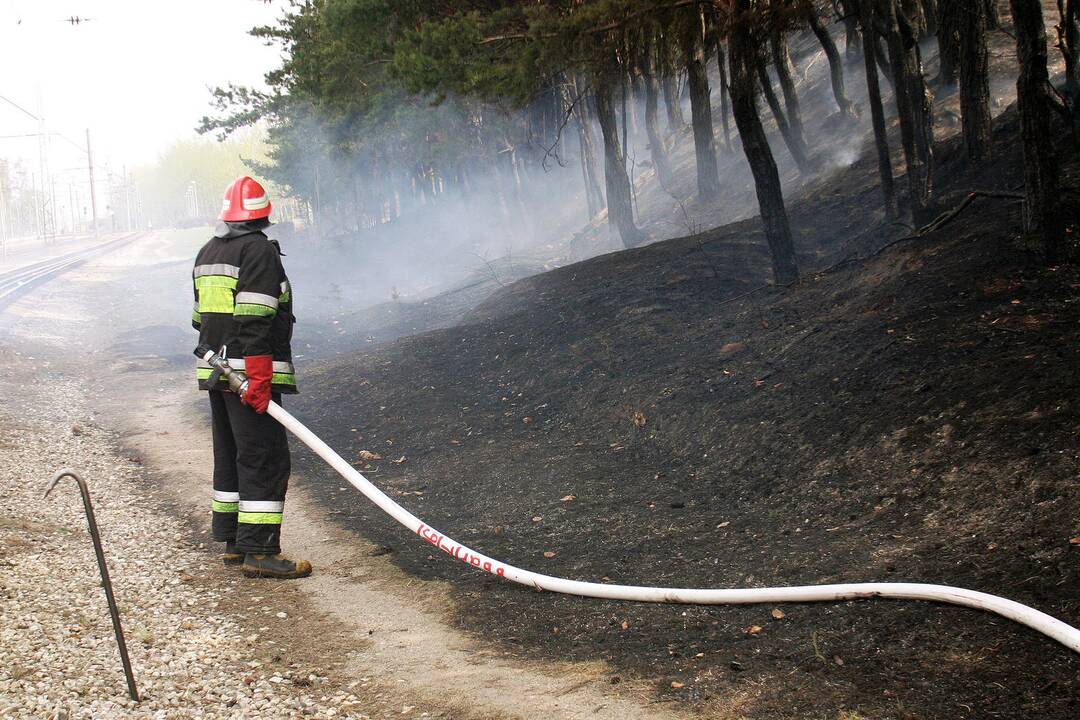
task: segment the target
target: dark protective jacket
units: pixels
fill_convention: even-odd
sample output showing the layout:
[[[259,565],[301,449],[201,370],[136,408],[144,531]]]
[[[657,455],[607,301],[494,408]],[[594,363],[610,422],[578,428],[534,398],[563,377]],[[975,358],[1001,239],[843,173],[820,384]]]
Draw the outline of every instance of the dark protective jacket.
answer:
[[[280,247],[261,231],[267,224],[243,223],[221,223],[214,237],[198,252],[192,275],[195,299],[191,323],[200,333],[200,343],[218,350],[234,369],[243,370],[245,356],[271,355],[273,362],[272,391],[282,393],[297,393],[290,345],[294,321],[291,288],[280,259]],[[212,369],[201,359],[196,370],[200,389],[228,390],[227,383],[220,381],[211,389],[207,382]]]

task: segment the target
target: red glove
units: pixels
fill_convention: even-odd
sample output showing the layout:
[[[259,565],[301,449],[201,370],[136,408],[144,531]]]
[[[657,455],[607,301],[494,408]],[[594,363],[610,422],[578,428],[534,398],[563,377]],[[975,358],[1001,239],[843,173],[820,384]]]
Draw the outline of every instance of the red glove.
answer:
[[[266,413],[271,397],[272,371],[272,356],[268,355],[245,356],[245,374],[248,380],[248,386],[246,391],[241,397],[241,401],[260,414]]]

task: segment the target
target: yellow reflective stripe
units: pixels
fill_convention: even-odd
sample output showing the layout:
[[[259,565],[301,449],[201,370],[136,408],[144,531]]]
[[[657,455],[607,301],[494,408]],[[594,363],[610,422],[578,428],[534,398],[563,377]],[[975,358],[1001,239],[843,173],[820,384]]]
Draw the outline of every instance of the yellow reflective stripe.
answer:
[[[239,523],[252,524],[282,524],[282,513],[252,512],[239,512],[237,519]]]
[[[279,303],[286,303],[290,302],[291,298],[291,293],[287,291],[280,295],[278,299]]]
[[[277,312],[276,308],[269,307],[261,304],[237,303],[232,311],[234,316],[247,316],[274,317]]]
[[[231,314],[234,309],[234,291],[236,283],[236,279],[217,276],[196,279],[197,284],[203,281],[215,281],[208,284],[204,284],[199,287],[199,309],[201,313],[224,313]]]
[[[229,513],[234,513],[238,512],[239,502],[223,502],[215,500],[212,503],[212,508],[214,512]]]
[[[193,311],[191,319],[193,323],[201,323],[201,313],[197,311]]]
[[[295,374],[291,373],[272,373],[271,383],[274,385],[296,386]],[[197,376],[197,380],[208,380],[212,372],[211,368],[196,368]]]

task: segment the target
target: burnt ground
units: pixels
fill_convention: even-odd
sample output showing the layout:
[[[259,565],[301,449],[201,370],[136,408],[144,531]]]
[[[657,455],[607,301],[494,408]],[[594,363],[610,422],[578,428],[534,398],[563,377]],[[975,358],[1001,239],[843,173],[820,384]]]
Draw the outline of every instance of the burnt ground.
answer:
[[[728,587],[881,580],[945,583],[1003,594],[1080,625],[1080,527],[1078,349],[1080,267],[1042,267],[1020,241],[1020,206],[1009,200],[979,199],[956,220],[930,235],[805,278],[791,289],[764,288],[769,262],[757,220],[590,260],[516,282],[477,307],[460,326],[408,337],[320,365],[290,405],[323,438],[430,524],[498,559],[550,574],[580,579],[667,586]],[[846,712],[874,718],[1074,718],[1080,715],[1080,656],[1007,620],[954,607],[885,601],[783,606],[779,621],[767,606],[725,608],[614,603],[535,593],[474,572],[394,525],[322,464],[299,452],[303,472],[333,517],[391,549],[393,560],[417,576],[454,582],[454,623],[521,656],[604,660],[620,678],[652,680],[659,701],[685,704],[711,716],[722,706],[749,718],[835,718]],[[820,269],[887,244],[897,234],[880,223],[875,167],[868,158],[791,205],[802,267]],[[954,141],[940,148],[937,180],[943,208],[956,204],[971,189],[1017,189],[1022,183],[1013,111],[997,123],[995,161],[969,169]],[[385,456],[369,464],[356,457],[362,449]],[[1067,184],[1080,185],[1074,163]]]

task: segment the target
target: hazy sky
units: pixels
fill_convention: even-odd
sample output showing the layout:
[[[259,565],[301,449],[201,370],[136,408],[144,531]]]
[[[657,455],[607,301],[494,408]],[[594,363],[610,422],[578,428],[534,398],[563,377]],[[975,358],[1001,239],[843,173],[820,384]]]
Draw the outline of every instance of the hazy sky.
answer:
[[[45,118],[48,128],[82,144],[87,127],[91,130],[96,165],[111,163],[113,169],[149,162],[175,139],[192,137],[197,120],[209,111],[207,87],[231,82],[262,87],[262,75],[279,64],[278,48],[269,48],[246,33],[254,25],[269,24],[283,12],[283,1],[241,0],[0,0],[0,95]],[[36,122],[0,100],[0,136],[36,132]],[[37,146],[34,140],[0,139],[0,157],[21,156],[37,163]],[[53,139],[53,172],[78,164],[80,154],[65,141]],[[90,19],[74,27],[65,20],[73,15]]]

